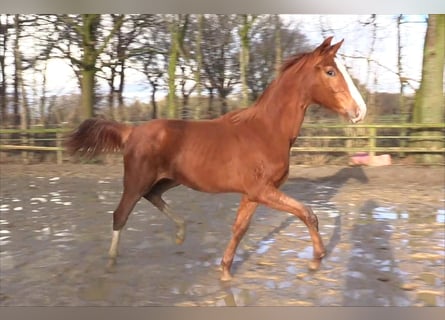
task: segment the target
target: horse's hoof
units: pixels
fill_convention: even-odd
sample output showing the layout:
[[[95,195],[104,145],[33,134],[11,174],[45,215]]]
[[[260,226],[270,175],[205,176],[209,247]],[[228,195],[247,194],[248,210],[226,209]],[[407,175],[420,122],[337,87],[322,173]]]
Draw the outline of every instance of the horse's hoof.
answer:
[[[223,272],[222,276],[220,278],[221,281],[226,282],[232,280],[232,275],[231,277],[230,273],[225,273]]]
[[[110,273],[114,272],[115,271],[114,268],[116,264],[116,259],[114,258],[109,258],[108,261],[106,268],[106,271]]]
[[[314,271],[318,270],[320,267],[321,263],[321,259],[314,259],[310,261],[309,260],[308,266],[309,270]]]
[[[176,234],[176,238],[175,241],[177,245],[181,245],[184,242],[185,238],[185,229],[184,225],[180,225],[182,226],[179,226]]]
[[[313,260],[320,260],[324,257],[326,256],[326,251],[324,248],[318,251],[314,251],[313,258]]]

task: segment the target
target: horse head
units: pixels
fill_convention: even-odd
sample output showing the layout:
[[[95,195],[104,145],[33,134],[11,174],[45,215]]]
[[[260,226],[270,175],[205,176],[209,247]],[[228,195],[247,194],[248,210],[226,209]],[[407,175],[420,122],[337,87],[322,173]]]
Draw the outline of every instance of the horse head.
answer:
[[[308,90],[312,103],[320,104],[348,118],[354,123],[363,120],[366,114],[366,105],[359,91],[353,82],[345,67],[335,55],[343,43],[343,40],[331,46],[332,37],[328,37],[314,51],[306,56],[314,62],[305,66],[311,68],[312,76],[305,77],[307,80]]]

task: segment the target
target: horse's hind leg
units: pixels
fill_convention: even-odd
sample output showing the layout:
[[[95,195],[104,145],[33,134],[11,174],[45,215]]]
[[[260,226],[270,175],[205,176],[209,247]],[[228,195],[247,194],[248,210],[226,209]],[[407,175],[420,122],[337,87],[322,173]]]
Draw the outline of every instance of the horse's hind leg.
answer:
[[[151,202],[151,203],[175,223],[177,231],[176,232],[176,243],[179,244],[183,243],[185,236],[185,223],[183,219],[175,214],[170,208],[167,204],[162,198],[162,194],[168,190],[175,187],[179,185],[178,183],[172,180],[162,180],[155,184],[154,186],[149,192],[144,195],[144,198]]]
[[[128,160],[124,158],[125,163],[124,178],[124,187],[120,202],[113,214],[113,231],[109,254],[110,258],[116,258],[118,251],[118,247],[121,230],[125,225],[132,210],[146,190],[149,190],[153,184],[154,180],[154,173],[147,170],[148,166],[145,166],[135,161],[129,166],[127,162]]]
[[[123,193],[119,204],[113,214],[113,231],[111,243],[109,253],[110,258],[116,258],[118,254],[118,246],[120,237],[120,233],[122,229],[126,223],[129,215],[133,209],[135,205],[141,197],[138,193],[130,189],[125,188]]]

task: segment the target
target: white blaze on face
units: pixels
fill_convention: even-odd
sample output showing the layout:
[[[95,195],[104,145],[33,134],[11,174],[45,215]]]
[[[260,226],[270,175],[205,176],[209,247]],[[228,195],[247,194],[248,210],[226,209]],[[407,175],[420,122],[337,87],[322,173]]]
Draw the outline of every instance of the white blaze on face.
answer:
[[[338,58],[334,58],[334,60],[338,68],[342,74],[347,84],[350,93],[352,97],[355,101],[359,107],[359,113],[356,117],[351,119],[353,123],[363,120],[366,114],[367,109],[366,104],[357,88],[354,84],[344,65],[342,64]]]

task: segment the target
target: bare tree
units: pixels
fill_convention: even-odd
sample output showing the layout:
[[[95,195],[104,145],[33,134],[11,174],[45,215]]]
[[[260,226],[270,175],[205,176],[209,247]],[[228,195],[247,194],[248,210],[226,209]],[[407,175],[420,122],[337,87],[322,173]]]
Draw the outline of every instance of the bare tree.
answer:
[[[101,71],[98,75],[106,79],[109,87],[109,91],[107,101],[111,116],[114,118],[122,121],[126,119],[123,94],[125,85],[127,66],[131,58],[140,56],[146,49],[141,46],[140,43],[145,32],[149,31],[149,28],[155,24],[155,20],[154,15],[145,14],[141,15],[133,15],[111,14],[112,25],[118,25],[108,47],[104,52],[105,57],[101,59]]]
[[[24,49],[22,49],[23,38],[30,36],[26,32],[26,27],[35,24],[35,16],[15,14],[13,21],[14,29],[13,52],[14,61],[13,94],[14,125],[20,125],[21,129],[26,129],[29,125],[30,115],[27,90],[27,86],[25,82],[24,72],[34,66],[35,61],[35,57],[25,57],[24,53]]]
[[[172,15],[168,18],[170,18],[169,29],[171,37],[171,43],[169,55],[168,74],[168,88],[167,115],[169,118],[173,118],[177,116],[176,89],[176,77],[177,65],[179,57],[184,52],[183,47],[184,41],[188,27],[189,23],[189,14],[178,14],[176,15]]]
[[[436,123],[444,121],[444,110],[445,106],[444,87],[444,79],[443,79],[445,59],[445,15],[441,14],[430,14],[428,17],[427,28],[424,45],[422,69],[422,75],[420,87],[416,93],[416,97],[413,116],[413,123]],[[424,154],[419,156],[419,160],[424,163],[443,163],[443,155],[439,154]],[[421,144],[433,148],[443,146],[439,138],[434,140],[418,138],[414,144]],[[416,136],[441,136],[441,131],[422,131],[416,133]]]
[[[248,14],[241,14],[241,21],[238,32],[240,37],[240,52],[239,59],[240,71],[241,93],[241,100],[243,106],[247,106],[249,103],[248,76],[249,63],[250,57],[250,41],[252,37],[252,28],[257,16]]]
[[[11,31],[14,27],[12,22],[11,15],[5,14],[0,14],[0,34],[1,38],[0,63],[1,72],[0,91],[0,123],[7,123],[8,118],[7,105],[8,107],[7,92],[7,82],[6,63],[7,49]]]
[[[297,29],[293,28],[281,21],[279,15],[262,15],[258,17],[258,21],[255,25],[252,33],[258,35],[251,40],[250,53],[250,62],[248,72],[248,84],[251,94],[251,99],[255,101],[258,97],[266,88],[280,69],[282,60],[295,54],[308,50],[308,42],[306,37]]]
[[[201,76],[203,63],[202,50],[202,44],[203,24],[204,18],[203,14],[199,14],[197,18],[197,25],[196,32],[195,45],[196,69],[194,73],[195,75],[196,88],[197,94],[197,99],[198,103],[195,112],[195,118],[199,119],[201,116],[201,111],[202,95],[203,87],[201,81]]]
[[[14,16],[14,25],[15,35],[13,48],[14,60],[14,106],[15,124],[20,123],[20,129],[24,130],[28,129],[29,123],[29,111],[27,95],[24,80],[24,74],[25,67],[23,61],[23,55],[20,44],[21,36],[23,29],[23,24],[27,22],[26,17],[16,14]],[[26,164],[29,161],[27,152],[23,150],[22,155],[23,160]],[[22,134],[21,139],[23,144],[26,144],[27,140],[27,136]]]
[[[137,54],[132,55],[130,60],[136,69],[141,71],[145,76],[151,87],[150,102],[152,107],[151,118],[155,119],[159,117],[158,105],[156,99],[156,94],[164,85],[169,56],[170,38],[168,31],[168,23],[163,15],[156,15],[150,18],[150,23],[147,23],[143,33],[139,39],[140,47],[137,51]]]
[[[61,58],[68,58],[78,78],[81,90],[82,102],[81,118],[84,119],[94,116],[94,109],[96,96],[95,92],[96,76],[98,69],[98,61],[101,55],[106,49],[109,42],[115,33],[120,27],[123,21],[123,18],[118,19],[113,22],[108,31],[101,23],[102,19],[102,15],[98,14],[84,14],[80,15],[61,15],[57,24],[59,37],[58,43],[55,47],[61,54]]]
[[[205,86],[209,92],[210,102],[213,102],[213,96],[216,91],[221,102],[220,113],[224,114],[229,111],[228,107],[227,98],[233,89],[235,84],[239,83],[239,55],[237,50],[237,46],[233,38],[233,33],[237,26],[237,17],[234,15],[205,15],[204,21],[202,49],[203,57],[203,67],[205,75]],[[213,109],[213,105],[209,104],[209,109]],[[214,110],[208,110],[212,113]],[[215,114],[210,115],[215,117]]]
[[[274,36],[275,56],[275,71],[274,73],[275,77],[278,76],[282,63],[283,55],[282,28],[282,24],[279,14],[274,14],[276,15],[273,15]]]

